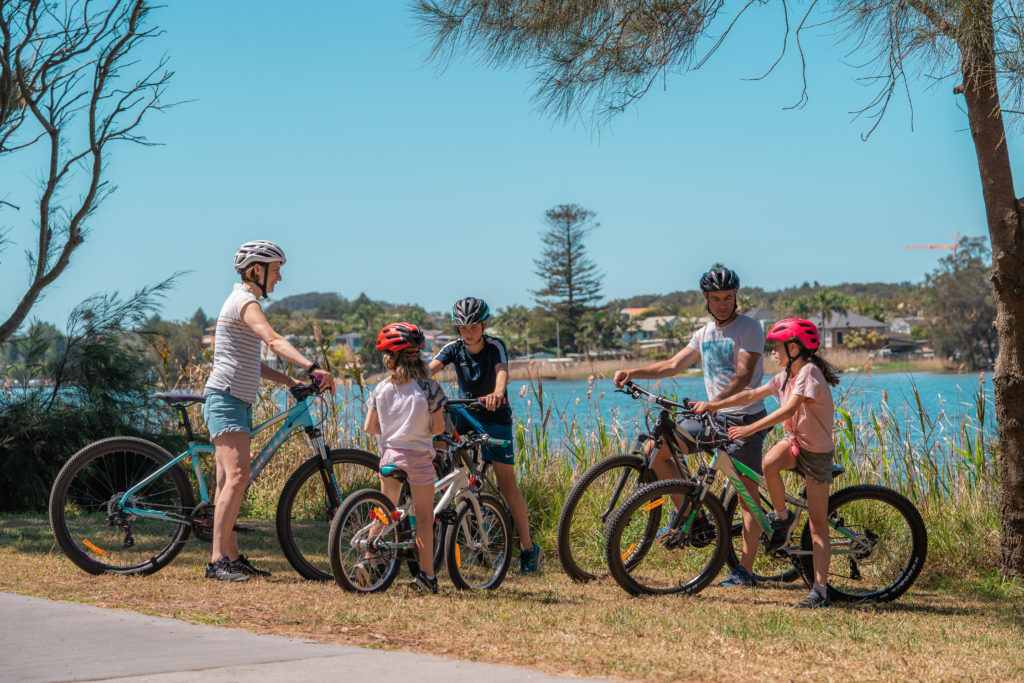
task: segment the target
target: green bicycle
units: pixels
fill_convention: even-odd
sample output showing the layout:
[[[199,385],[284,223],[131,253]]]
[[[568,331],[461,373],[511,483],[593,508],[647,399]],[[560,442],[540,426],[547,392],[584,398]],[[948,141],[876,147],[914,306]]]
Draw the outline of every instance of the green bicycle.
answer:
[[[695,593],[710,584],[727,560],[731,530],[720,501],[710,491],[717,473],[721,471],[756,516],[763,529],[771,528],[765,517],[770,508],[753,498],[740,479],[740,473],[761,484],[764,479],[731,456],[742,442],[729,440],[725,427],[710,415],[693,415],[688,402],[659,401],[682,409],[705,426],[694,450],[714,453],[712,460],[689,478],[654,482],[635,492],[612,517],[606,529],[605,548],[610,574],[630,594]],[[830,494],[827,513],[831,550],[827,588],[833,601],[893,601],[911,587],[921,571],[927,554],[927,532],[920,514],[910,500],[892,489],[875,485],[854,485]],[[813,581],[812,544],[809,524],[805,524],[797,544],[791,542],[774,553],[774,558],[791,562],[809,586]],[[803,515],[808,508],[803,496],[786,493],[787,504]],[[846,470],[837,464],[832,471],[838,477]],[[767,545],[767,535],[762,533],[762,542]]]

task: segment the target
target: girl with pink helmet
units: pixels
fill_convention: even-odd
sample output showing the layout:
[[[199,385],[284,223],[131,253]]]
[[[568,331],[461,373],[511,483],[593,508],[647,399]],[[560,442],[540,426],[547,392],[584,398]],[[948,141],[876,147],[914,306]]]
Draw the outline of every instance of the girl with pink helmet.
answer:
[[[798,520],[798,515],[786,508],[784,483],[780,472],[799,468],[805,476],[809,520],[813,545],[814,582],[810,594],[795,607],[815,608],[828,606],[827,573],[830,557],[830,545],[827,522],[827,506],[835,448],[833,439],[834,407],[830,387],[839,384],[837,370],[817,354],[820,342],[816,326],[807,319],[790,318],[774,323],[765,338],[774,344],[772,353],[778,363],[785,366],[785,372],[779,373],[763,386],[738,393],[721,400],[694,404],[695,413],[714,412],[723,408],[744,405],[773,394],[778,396],[781,407],[758,422],[729,428],[729,438],[738,439],[782,423],[785,435],[763,457],[764,482],[774,509],[768,516],[772,526],[768,552],[786,546]]]

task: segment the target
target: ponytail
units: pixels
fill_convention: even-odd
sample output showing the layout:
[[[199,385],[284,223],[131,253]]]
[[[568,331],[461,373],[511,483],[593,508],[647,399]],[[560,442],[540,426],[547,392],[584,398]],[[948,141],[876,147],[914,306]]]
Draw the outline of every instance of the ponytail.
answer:
[[[836,386],[840,383],[839,370],[833,365],[813,351],[809,351],[799,340],[792,340],[801,347],[799,356],[790,358],[786,368],[786,376],[783,386],[788,385],[791,375],[791,367],[794,360],[798,357],[802,357],[817,367],[822,373],[826,382],[830,386]]]
[[[815,354],[810,354],[808,360],[816,366],[822,373],[828,386],[836,386],[840,383],[839,370],[825,359]]]

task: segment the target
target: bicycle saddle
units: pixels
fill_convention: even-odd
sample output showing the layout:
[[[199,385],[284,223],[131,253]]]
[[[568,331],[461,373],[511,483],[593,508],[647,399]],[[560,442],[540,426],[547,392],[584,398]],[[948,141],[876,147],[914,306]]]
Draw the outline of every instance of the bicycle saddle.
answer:
[[[159,392],[153,395],[158,399],[164,401],[170,405],[189,405],[195,403],[204,403],[207,398],[203,395],[188,394],[172,392]]]
[[[384,477],[390,477],[402,482],[406,482],[408,477],[406,471],[396,465],[390,464],[386,464],[380,468],[380,475]]]

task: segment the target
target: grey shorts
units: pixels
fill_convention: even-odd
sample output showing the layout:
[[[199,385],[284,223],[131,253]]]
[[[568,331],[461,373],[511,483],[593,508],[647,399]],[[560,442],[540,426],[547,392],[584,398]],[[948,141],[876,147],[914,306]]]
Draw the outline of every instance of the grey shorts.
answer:
[[[834,462],[834,451],[823,453],[816,453],[800,448],[797,458],[797,467],[803,472],[805,476],[816,482],[830,485],[833,479],[832,473],[832,469]]]
[[[762,474],[763,443],[768,430],[763,430],[746,438],[744,446],[733,454],[735,458],[758,474]],[[751,424],[767,416],[766,410],[754,414],[746,415],[740,415],[721,413],[715,414],[715,419],[726,427]],[[701,423],[695,420],[685,419],[677,423],[678,430],[684,430],[696,439],[701,434]],[[686,444],[688,448],[692,448],[692,442],[684,437],[679,437],[680,442]]]

